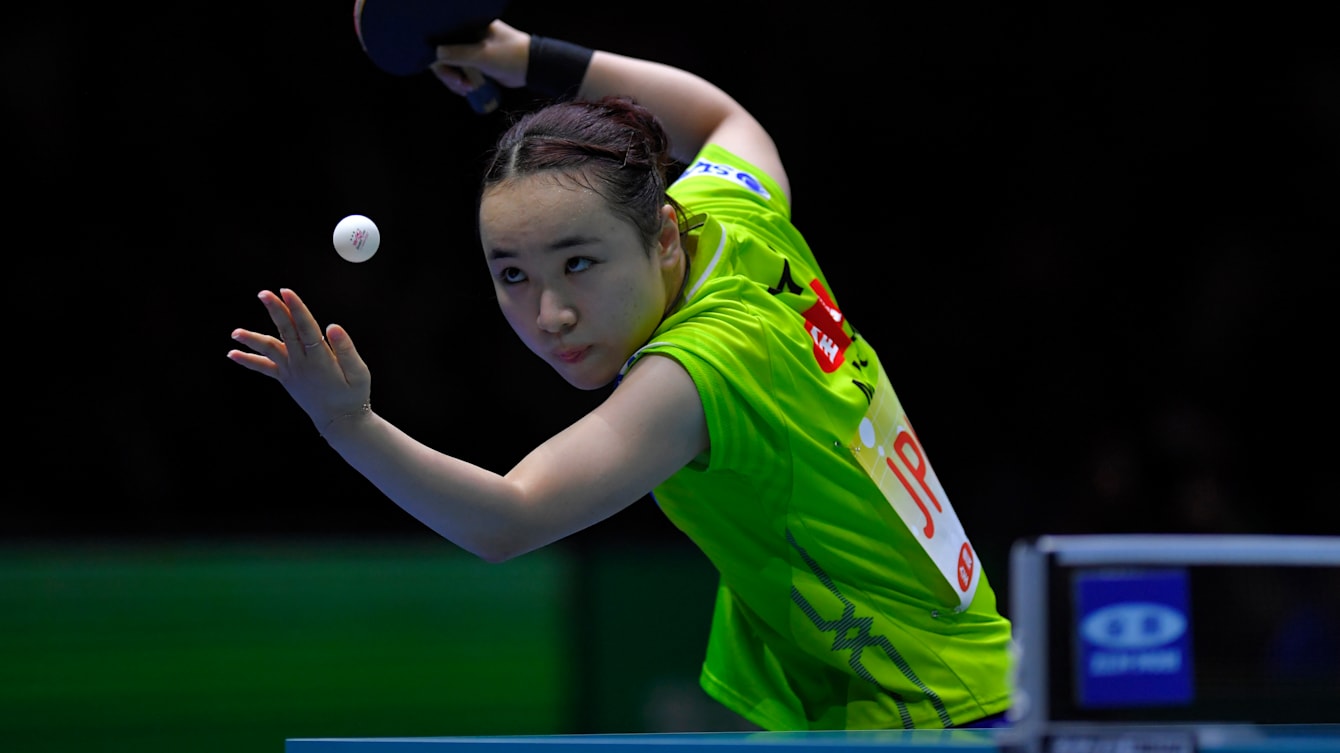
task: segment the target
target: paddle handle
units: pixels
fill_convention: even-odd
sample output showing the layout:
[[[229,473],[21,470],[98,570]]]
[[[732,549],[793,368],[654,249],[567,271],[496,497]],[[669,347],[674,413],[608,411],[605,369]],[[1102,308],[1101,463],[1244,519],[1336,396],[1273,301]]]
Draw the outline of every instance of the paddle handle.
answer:
[[[500,102],[497,87],[478,70],[471,68],[462,68],[462,72],[474,88],[466,97],[471,106],[477,113],[486,114],[495,110]]]

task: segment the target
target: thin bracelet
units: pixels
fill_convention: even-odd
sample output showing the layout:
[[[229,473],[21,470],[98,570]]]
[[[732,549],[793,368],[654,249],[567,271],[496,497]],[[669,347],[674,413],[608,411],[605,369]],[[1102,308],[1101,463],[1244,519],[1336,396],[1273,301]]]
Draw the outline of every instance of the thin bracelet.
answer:
[[[526,87],[551,98],[563,98],[575,96],[584,78],[594,52],[592,49],[561,40],[531,34],[526,76]]]
[[[358,410],[338,415],[331,418],[319,433],[320,436],[324,437],[326,432],[337,421],[348,418],[352,418],[365,415],[371,412],[370,401],[364,403]]]

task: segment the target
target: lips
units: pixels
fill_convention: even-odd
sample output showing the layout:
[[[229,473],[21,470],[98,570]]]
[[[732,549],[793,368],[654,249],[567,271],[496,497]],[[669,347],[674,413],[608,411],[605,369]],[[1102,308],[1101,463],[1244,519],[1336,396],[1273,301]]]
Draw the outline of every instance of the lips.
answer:
[[[575,363],[581,360],[589,350],[591,346],[586,346],[581,348],[567,349],[555,352],[556,359],[565,363]]]

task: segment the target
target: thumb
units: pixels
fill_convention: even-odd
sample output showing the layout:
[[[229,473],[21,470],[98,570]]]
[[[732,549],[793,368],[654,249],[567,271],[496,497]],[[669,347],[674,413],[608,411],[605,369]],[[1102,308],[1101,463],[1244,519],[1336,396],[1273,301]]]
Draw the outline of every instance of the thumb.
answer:
[[[370,391],[371,377],[369,368],[359,354],[350,336],[342,326],[331,323],[326,330],[326,339],[334,354],[348,386],[361,393],[365,400]]]

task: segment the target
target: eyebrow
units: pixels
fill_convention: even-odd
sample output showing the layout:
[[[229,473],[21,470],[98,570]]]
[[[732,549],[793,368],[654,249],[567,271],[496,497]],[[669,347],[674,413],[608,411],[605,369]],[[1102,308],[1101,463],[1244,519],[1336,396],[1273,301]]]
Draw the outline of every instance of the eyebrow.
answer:
[[[543,252],[550,253],[561,251],[577,247],[590,245],[601,241],[598,237],[586,235],[574,235],[562,237],[545,246]],[[490,248],[487,253],[489,260],[513,258],[520,256],[518,252],[505,248]]]

